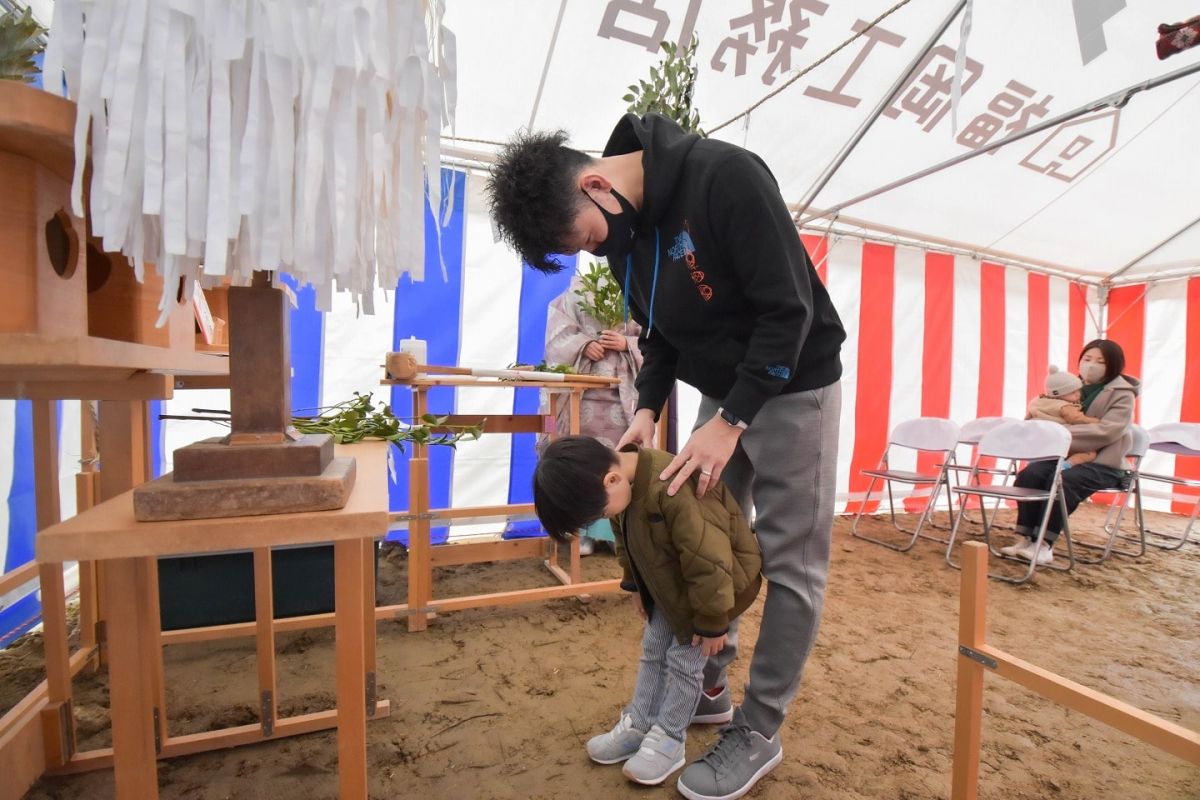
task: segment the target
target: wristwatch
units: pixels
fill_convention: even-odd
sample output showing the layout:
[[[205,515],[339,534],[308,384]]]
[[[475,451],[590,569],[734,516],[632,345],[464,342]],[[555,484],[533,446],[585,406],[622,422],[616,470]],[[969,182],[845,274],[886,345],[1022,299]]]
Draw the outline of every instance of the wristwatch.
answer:
[[[729,426],[747,430],[749,424],[721,406],[717,413]]]

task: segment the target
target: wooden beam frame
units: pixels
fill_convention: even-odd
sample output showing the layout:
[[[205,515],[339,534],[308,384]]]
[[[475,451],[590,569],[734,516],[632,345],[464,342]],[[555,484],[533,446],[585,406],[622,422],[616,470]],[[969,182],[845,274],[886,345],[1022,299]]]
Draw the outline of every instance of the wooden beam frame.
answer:
[[[1056,703],[1072,709],[1196,765],[1200,765],[1200,734],[1146,712],[1133,706],[1024,661],[986,643],[987,546],[980,542],[968,542],[963,545],[963,568],[961,582],[957,698],[951,800],[976,800],[978,793],[984,676],[986,670],[1006,678]]]

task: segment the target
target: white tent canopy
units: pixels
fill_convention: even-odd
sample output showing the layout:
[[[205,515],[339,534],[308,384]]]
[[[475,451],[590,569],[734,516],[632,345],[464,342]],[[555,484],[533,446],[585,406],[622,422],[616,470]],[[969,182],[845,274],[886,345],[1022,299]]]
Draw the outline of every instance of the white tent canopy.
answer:
[[[1059,0],[1018,4],[981,0],[964,5],[960,0],[872,0],[850,4],[800,0],[648,0],[491,2],[483,6],[450,0],[445,20],[458,37],[460,111],[449,153],[483,162],[520,127],[564,128],[580,149],[600,150],[625,104],[621,96],[657,62],[656,41],[699,37],[699,77],[695,101],[702,127],[720,137],[759,152],[775,173],[786,199],[799,209],[838,155],[896,88],[896,94],[802,216],[810,227],[935,245],[1093,282],[1130,283],[1200,272],[1200,164],[1196,144],[1200,136],[1200,46],[1159,62],[1154,51],[1158,23],[1186,20],[1200,10],[1194,1],[1176,0],[1136,4]],[[1113,102],[869,199],[844,205],[860,195],[1109,97]],[[956,53],[966,13],[971,14],[956,115],[950,112]],[[883,14],[879,24],[811,70],[797,77]],[[1169,80],[1133,94],[1123,106],[1114,95],[1166,76]],[[748,115],[738,116],[775,91]]]

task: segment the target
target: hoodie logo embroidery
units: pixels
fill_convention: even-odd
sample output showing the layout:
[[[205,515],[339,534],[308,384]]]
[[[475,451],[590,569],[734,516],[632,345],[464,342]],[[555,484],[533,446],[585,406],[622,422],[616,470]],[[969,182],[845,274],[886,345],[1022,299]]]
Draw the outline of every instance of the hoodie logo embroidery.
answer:
[[[707,302],[711,300],[713,295],[712,288],[703,282],[706,274],[698,268],[694,243],[690,235],[687,222],[685,219],[684,228],[675,238],[668,251],[668,256],[674,261],[683,260],[689,271],[690,276],[702,299]]]

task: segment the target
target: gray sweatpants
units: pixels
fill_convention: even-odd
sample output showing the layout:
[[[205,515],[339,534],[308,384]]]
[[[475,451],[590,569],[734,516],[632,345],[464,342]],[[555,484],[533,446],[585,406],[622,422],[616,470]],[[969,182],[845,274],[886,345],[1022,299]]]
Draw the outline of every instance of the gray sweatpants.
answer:
[[[749,515],[753,504],[756,532],[762,552],[767,591],[759,635],[750,666],[750,679],[735,718],[770,739],[782,724],[788,706],[796,693],[803,669],[817,635],[827,580],[834,503],[841,394],[839,382],[826,387],[778,396],[767,402],[744,433],[721,478]],[[737,653],[737,620],[732,622],[725,648],[706,662],[704,688],[726,686],[727,670]],[[697,428],[716,414],[721,401],[704,396],[698,412]]]
[[[655,723],[669,736],[677,741],[685,741],[687,730],[700,698],[705,660],[700,645],[682,645],[677,642],[666,616],[655,607],[645,625],[642,643],[642,652],[632,701],[624,713],[631,715],[634,727],[647,732]]]

